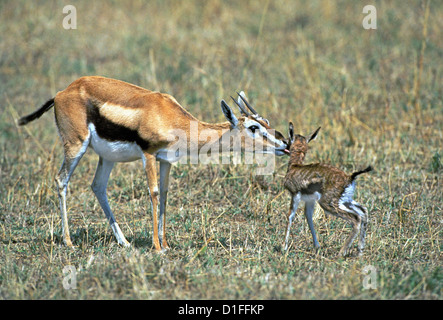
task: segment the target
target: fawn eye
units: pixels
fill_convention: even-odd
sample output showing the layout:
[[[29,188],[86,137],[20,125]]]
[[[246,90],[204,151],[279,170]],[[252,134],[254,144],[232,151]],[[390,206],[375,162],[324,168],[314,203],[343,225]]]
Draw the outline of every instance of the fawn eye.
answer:
[[[255,131],[259,129],[259,127],[255,125],[253,125],[248,128],[248,129],[252,131],[253,135],[255,132]]]

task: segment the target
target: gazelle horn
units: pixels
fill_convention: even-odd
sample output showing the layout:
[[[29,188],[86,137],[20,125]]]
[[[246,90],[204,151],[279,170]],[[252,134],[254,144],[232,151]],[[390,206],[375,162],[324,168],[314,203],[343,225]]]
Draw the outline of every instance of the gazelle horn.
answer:
[[[250,105],[246,99],[247,98],[244,98],[241,94],[237,92],[237,93],[241,99],[252,112],[253,114],[258,115],[257,111]]]
[[[250,115],[244,107],[240,104],[231,96],[231,98],[234,102],[240,109],[241,113],[247,116],[249,116]]]

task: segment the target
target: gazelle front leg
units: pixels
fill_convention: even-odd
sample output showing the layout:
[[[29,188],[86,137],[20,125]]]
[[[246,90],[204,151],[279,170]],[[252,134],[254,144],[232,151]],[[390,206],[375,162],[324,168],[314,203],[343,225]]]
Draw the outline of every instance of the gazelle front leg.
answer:
[[[158,219],[159,226],[158,227],[159,232],[159,236],[161,243],[163,249],[169,249],[166,239],[166,212],[167,196],[169,184],[169,177],[171,165],[169,162],[165,162],[161,161],[160,164],[160,211]]]
[[[130,244],[126,239],[115,219],[108,202],[106,191],[109,178],[111,172],[115,162],[108,161],[100,157],[93,182],[91,186],[93,191],[101,206],[117,240],[118,244],[119,244],[129,248]]]
[[[144,160],[145,167],[148,183],[148,188],[151,200],[151,204],[153,216],[153,243],[156,251],[160,252],[162,249],[160,242],[159,235],[158,205],[158,193],[159,195],[156,167],[156,158],[152,155],[144,152],[145,162]]]
[[[296,193],[298,194],[292,196],[291,201],[290,210],[288,214],[288,223],[286,236],[285,241],[285,246],[284,248],[285,252],[288,248],[288,246],[290,231],[291,225],[296,213],[301,197],[300,193]]]

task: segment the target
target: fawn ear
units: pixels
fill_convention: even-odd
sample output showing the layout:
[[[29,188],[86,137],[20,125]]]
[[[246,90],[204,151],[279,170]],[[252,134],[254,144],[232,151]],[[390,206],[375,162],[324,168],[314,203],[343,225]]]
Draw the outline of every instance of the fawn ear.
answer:
[[[292,144],[294,140],[294,130],[293,123],[291,122],[289,122],[288,137],[291,143]]]
[[[231,124],[232,128],[236,128],[238,123],[238,120],[234,114],[232,110],[223,99],[221,102],[221,107],[224,114],[227,119]]]
[[[318,129],[307,138],[307,143],[308,143],[313,140],[315,140],[321,127],[318,128]]]

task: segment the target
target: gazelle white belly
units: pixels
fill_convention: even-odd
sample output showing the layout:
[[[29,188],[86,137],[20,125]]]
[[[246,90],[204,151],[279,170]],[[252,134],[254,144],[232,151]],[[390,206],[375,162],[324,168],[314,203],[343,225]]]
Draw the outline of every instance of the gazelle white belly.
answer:
[[[319,192],[315,192],[311,194],[301,194],[301,200],[307,202],[314,202],[318,201],[321,197],[321,194]]]
[[[94,126],[91,122],[89,125],[90,137],[90,145],[97,154],[103,158],[109,161],[116,162],[128,162],[140,159],[142,158],[142,151],[140,147],[135,143],[128,142],[122,141],[108,141],[99,137]]]

